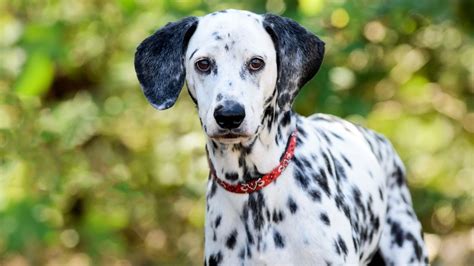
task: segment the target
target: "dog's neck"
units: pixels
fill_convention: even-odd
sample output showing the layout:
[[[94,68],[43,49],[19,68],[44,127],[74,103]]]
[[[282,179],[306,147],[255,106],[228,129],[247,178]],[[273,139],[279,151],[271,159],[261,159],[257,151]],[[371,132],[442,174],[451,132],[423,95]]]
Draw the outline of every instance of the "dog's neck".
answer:
[[[258,178],[270,172],[279,165],[281,157],[285,152],[290,135],[296,129],[296,116],[291,110],[285,111],[275,110],[272,106],[266,109],[261,128],[256,136],[246,144],[222,144],[209,139],[207,143],[208,156],[217,177],[231,184],[242,183]]]

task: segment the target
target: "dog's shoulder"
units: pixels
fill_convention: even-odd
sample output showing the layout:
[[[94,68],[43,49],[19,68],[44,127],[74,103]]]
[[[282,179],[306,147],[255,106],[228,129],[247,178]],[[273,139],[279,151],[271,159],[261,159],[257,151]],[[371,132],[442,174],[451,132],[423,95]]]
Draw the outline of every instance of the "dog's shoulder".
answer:
[[[358,124],[349,121],[339,117],[329,114],[317,113],[306,118],[312,126],[321,130],[324,130],[328,132],[332,135],[345,136],[352,136],[360,138],[361,137],[370,141],[382,143],[389,143],[388,139],[383,135],[375,131]]]
[[[389,139],[380,133],[373,130],[338,117],[327,114],[315,114],[301,119],[306,127],[311,127],[318,135],[320,140],[325,142],[328,147],[332,150],[336,150],[342,153],[346,150],[350,149],[355,150],[359,153],[371,153],[382,166],[386,172],[392,172],[394,167],[404,172],[404,168],[398,155]]]

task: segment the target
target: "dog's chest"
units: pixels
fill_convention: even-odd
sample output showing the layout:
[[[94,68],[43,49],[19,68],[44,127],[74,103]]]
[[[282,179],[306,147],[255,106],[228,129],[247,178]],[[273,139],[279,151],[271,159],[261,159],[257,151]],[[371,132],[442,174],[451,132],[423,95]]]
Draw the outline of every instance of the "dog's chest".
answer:
[[[312,261],[316,257],[322,258],[323,243],[329,240],[323,231],[316,235],[317,228],[323,224],[310,212],[317,211],[300,196],[301,192],[290,186],[285,185],[283,181],[291,176],[285,173],[277,181],[277,185],[271,185],[263,190],[247,195],[223,195],[228,192],[218,186],[214,196],[208,199],[208,209],[206,217],[206,257],[217,257],[221,254],[225,265],[238,265],[242,264],[249,265],[303,265]]]
[[[385,178],[382,168],[366,143],[340,131],[338,138],[329,134],[323,138],[314,127],[307,126],[299,128],[300,134],[294,158],[289,166],[276,181],[263,189],[250,194],[234,194],[224,190],[212,180],[209,181],[207,204],[205,242],[206,258],[220,258],[225,264],[238,265],[242,264],[271,265],[314,265],[326,262],[331,264],[364,263],[375,250],[381,233],[386,210],[385,193]]]
[[[385,201],[381,198],[379,190],[384,190],[381,168],[377,164],[375,159],[353,160],[358,154],[367,152],[363,146],[346,150],[343,156],[331,150],[329,146],[316,143],[318,138],[305,131],[307,137],[301,140],[295,157],[290,165],[274,183],[257,192],[241,195],[227,192],[211,180],[209,184],[205,232],[206,258],[219,260],[234,265],[244,264],[269,265],[311,265],[325,263],[358,263],[368,257],[375,248],[381,232],[381,223],[385,214]],[[337,140],[330,144],[337,147]]]

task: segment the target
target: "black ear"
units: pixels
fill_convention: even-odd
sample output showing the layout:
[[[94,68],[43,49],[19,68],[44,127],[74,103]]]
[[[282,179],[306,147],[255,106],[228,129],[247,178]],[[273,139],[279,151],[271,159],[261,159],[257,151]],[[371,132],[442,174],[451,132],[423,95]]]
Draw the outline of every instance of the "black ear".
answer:
[[[149,102],[156,108],[160,110],[168,109],[173,106],[184,84],[185,78],[184,57],[188,42],[197,27],[198,21],[197,17],[188,17],[179,21],[168,24],[147,38],[139,45],[135,54],[135,70],[143,91]]]
[[[319,69],[323,59],[324,53],[324,42],[301,26],[296,22],[290,19],[271,14],[265,14],[263,22],[264,27],[271,37],[274,43],[277,55],[278,77],[277,83],[278,97],[278,103],[281,108],[290,107],[294,99],[301,87],[313,77]]]

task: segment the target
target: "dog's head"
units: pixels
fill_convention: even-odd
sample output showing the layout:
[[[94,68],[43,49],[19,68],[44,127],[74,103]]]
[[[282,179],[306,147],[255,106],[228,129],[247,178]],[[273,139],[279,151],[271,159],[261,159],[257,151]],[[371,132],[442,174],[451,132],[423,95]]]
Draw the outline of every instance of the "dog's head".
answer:
[[[268,109],[278,112],[289,110],[294,99],[301,87],[315,75],[321,64],[324,52],[324,42],[292,20],[271,14],[259,15],[247,11],[227,10],[210,14],[201,18],[189,17],[174,23],[170,23],[143,41],[137,49],[135,57],[135,69],[145,95],[152,105],[161,111],[173,106],[186,80],[189,93],[198,108],[199,116],[206,134],[216,141],[224,143],[237,143],[245,141],[257,135],[262,127],[262,121]]]

